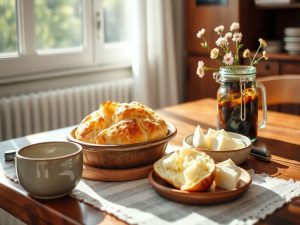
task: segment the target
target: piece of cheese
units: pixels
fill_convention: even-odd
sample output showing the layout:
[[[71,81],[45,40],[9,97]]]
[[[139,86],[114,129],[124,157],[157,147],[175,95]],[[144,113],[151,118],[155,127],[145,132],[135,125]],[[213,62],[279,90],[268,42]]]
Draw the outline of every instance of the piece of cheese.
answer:
[[[193,142],[193,146],[197,148],[197,147],[202,148],[208,149],[208,145],[202,130],[199,124],[196,128],[195,133],[194,131]]]
[[[241,172],[240,168],[230,159],[227,160],[216,165],[216,170],[215,185],[221,188],[228,190],[234,189],[237,187]]]
[[[216,172],[215,185],[223,189],[230,190],[235,189],[237,186],[239,178],[238,173],[233,169],[229,167],[224,166],[222,167],[218,167],[217,165]]]
[[[222,135],[220,135],[216,137],[217,141],[217,146],[216,150],[219,151],[233,150],[237,149],[237,145],[235,141],[230,137]]]
[[[236,143],[236,148],[238,149],[245,148],[245,142],[244,144],[243,140],[237,138],[233,138],[233,139]]]
[[[243,142],[238,142],[234,139],[223,129],[217,131],[210,128],[205,136],[206,141],[209,149],[215,151],[222,151],[240,149],[238,148],[244,147]]]
[[[225,167],[223,166],[228,167],[234,169],[238,174],[239,177],[241,174],[241,169],[230,159],[228,159],[224,161],[217,164],[218,167]]]
[[[208,146],[208,149],[211,150],[211,139],[213,139],[216,137],[214,136],[216,133],[218,131],[211,128],[209,128],[205,136],[206,141]]]

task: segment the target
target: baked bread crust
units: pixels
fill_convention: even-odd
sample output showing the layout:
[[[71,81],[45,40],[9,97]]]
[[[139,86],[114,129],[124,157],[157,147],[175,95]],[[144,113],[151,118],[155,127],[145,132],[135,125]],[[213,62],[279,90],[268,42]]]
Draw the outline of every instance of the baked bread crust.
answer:
[[[114,144],[118,145],[139,143],[159,139],[165,137],[168,131],[167,125],[163,119],[162,119],[150,108],[137,102],[125,103],[119,103],[108,101],[100,105],[98,110],[85,117],[76,130],[75,135],[76,139],[89,143],[104,144]]]

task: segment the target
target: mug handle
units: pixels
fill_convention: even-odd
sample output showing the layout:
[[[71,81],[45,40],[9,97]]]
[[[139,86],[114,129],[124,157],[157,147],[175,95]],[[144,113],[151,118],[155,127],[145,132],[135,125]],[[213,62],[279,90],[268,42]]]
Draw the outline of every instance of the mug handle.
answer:
[[[263,116],[263,120],[258,124],[259,128],[265,128],[267,123],[267,106],[266,93],[266,89],[263,83],[259,82],[258,83],[257,81],[256,86],[261,89],[262,96],[262,100]]]

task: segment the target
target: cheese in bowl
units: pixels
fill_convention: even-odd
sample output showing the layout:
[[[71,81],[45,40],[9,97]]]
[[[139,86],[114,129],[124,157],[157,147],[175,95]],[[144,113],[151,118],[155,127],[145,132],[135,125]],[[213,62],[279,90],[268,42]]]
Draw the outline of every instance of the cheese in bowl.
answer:
[[[239,165],[246,161],[248,156],[250,153],[252,147],[252,143],[250,139],[243,135],[222,130],[216,130],[209,128],[205,134],[200,127],[201,126],[197,126],[194,134],[189,135],[184,138],[183,142],[183,146],[190,147],[195,149],[199,151],[203,151],[209,155],[217,162],[221,162],[230,159],[236,164]]]

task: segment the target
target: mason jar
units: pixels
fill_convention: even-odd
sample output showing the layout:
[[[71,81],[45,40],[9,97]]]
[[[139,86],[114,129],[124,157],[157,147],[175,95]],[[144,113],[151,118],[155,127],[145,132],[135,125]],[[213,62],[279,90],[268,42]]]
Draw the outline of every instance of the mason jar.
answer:
[[[252,66],[235,66],[233,67],[224,67],[220,69],[218,80],[220,84],[217,94],[218,112],[217,125],[218,129],[224,129],[227,131],[238,133],[249,137],[254,142],[257,137],[257,131],[258,127],[263,129],[266,125],[267,118],[266,95],[266,91],[264,86],[262,83],[256,82],[256,68]],[[261,89],[262,96],[263,116],[262,122],[258,125],[258,93],[257,88]]]

